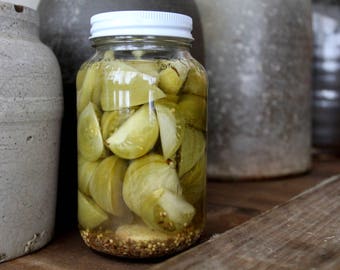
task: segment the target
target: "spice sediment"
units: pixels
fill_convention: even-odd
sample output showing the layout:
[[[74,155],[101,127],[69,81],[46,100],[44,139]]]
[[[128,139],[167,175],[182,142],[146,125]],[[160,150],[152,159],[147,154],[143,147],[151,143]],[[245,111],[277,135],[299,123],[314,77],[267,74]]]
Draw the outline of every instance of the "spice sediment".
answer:
[[[80,233],[86,245],[91,248],[97,251],[112,255],[129,258],[153,258],[160,257],[178,252],[187,248],[197,241],[200,236],[202,231],[201,229],[197,229],[192,226],[165,239],[145,240],[146,241],[136,240],[131,238],[123,239],[119,238],[111,231],[96,232],[88,230],[81,230]]]

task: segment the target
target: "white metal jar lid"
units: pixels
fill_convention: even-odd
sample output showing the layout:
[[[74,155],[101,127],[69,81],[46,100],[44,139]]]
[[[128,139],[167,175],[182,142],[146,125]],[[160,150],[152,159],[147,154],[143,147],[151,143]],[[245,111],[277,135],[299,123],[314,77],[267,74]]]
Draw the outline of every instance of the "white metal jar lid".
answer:
[[[165,36],[183,38],[192,40],[193,38],[191,34],[192,28],[192,20],[189,16],[177,13],[153,11],[116,11],[114,12],[109,12],[97,14],[91,17],[91,34],[90,39],[109,36],[135,35],[140,36]]]

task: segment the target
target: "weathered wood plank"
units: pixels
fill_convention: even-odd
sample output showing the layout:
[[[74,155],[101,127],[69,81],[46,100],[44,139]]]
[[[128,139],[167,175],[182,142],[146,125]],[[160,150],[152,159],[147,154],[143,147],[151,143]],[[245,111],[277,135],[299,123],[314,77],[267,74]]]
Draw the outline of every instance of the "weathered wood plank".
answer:
[[[340,175],[324,181],[320,184],[285,203],[266,212],[233,229],[212,238],[208,241],[186,252],[155,266],[151,269],[253,269],[259,270],[264,269],[340,269]]]

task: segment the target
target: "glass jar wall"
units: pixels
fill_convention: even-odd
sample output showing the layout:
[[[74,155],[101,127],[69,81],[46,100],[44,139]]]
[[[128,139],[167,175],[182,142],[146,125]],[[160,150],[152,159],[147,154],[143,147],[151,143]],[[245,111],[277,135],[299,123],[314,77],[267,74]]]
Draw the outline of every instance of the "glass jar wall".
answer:
[[[78,218],[81,236],[89,247],[98,251],[114,255],[133,258],[160,257],[185,249],[194,243],[202,232],[205,220],[206,152],[206,111],[207,81],[204,69],[189,53],[190,39],[179,37],[121,35],[92,38],[96,52],[94,56],[83,64],[77,76],[78,190]]]

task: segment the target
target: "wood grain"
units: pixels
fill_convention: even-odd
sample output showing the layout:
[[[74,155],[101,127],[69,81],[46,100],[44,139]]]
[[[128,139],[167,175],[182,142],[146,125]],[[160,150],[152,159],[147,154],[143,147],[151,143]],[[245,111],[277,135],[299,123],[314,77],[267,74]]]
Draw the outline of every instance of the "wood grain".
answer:
[[[205,243],[152,268],[153,270],[160,269],[253,269],[261,270],[266,269],[340,269],[340,175],[326,180],[317,186],[292,199],[286,203],[267,212],[237,227],[211,239]]]

